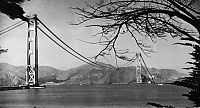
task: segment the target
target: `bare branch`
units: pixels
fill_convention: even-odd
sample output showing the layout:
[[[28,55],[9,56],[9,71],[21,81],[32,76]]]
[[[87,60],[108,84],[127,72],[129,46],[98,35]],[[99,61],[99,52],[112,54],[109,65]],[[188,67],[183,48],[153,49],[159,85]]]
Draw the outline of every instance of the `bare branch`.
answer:
[[[81,21],[78,24],[86,23],[92,20],[95,20],[95,23],[86,25],[86,27],[100,27],[102,31],[94,35],[96,37],[100,36],[98,42],[91,42],[91,44],[95,44],[104,45],[104,47],[95,57],[95,59],[100,56],[108,55],[109,54],[104,52],[109,51],[113,51],[116,60],[119,59],[129,60],[124,55],[130,53],[129,51],[116,49],[116,43],[119,35],[130,35],[135,41],[137,45],[143,53],[147,56],[153,52],[152,47],[145,44],[139,41],[138,36],[148,39],[148,36],[152,42],[156,42],[157,38],[165,39],[169,36],[176,37],[182,37],[187,36],[191,40],[196,43],[200,44],[200,25],[199,27],[200,19],[197,17],[200,16],[200,12],[196,11],[192,6],[195,4],[194,0],[187,0],[183,1],[179,0],[113,0],[107,1],[101,0],[101,1],[93,5],[86,2],[87,10],[83,8],[82,9],[78,7],[74,8],[76,14],[80,16]],[[187,23],[196,28],[196,30],[192,30],[184,25]]]

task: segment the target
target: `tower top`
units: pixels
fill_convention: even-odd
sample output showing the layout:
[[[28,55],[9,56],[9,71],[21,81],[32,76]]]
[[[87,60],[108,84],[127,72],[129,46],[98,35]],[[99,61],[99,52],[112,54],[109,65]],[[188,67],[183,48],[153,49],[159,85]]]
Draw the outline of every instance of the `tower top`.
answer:
[[[32,14],[34,15],[29,15],[25,16],[29,19],[32,19],[37,18],[37,14]]]

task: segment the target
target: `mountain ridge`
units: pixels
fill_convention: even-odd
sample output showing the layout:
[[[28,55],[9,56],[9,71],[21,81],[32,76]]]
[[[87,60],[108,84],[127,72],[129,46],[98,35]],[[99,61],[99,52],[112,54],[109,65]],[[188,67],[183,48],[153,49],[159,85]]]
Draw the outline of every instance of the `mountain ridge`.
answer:
[[[132,66],[126,67],[115,68],[112,65],[99,62],[100,64],[111,68],[111,69],[106,68],[102,68],[91,66],[93,65],[86,64],[79,66],[66,70],[60,70],[50,66],[39,66],[39,81],[40,83],[51,82],[56,82],[54,83],[62,82],[65,84],[102,84],[127,83],[132,83],[136,81],[135,73],[136,67]],[[4,86],[6,85],[10,86],[23,84],[25,83],[25,79],[26,67],[24,66],[17,66],[11,65],[7,63],[0,63],[0,86]],[[181,77],[187,76],[187,74],[184,74],[172,69],[163,69],[149,68],[149,71],[155,76],[155,80],[157,83],[161,83],[172,82]],[[148,81],[148,78],[144,71],[142,71],[142,76],[144,81]],[[2,83],[6,81],[6,82],[9,82],[5,84]],[[14,79],[16,80],[11,80]],[[14,81],[16,82],[11,82]]]

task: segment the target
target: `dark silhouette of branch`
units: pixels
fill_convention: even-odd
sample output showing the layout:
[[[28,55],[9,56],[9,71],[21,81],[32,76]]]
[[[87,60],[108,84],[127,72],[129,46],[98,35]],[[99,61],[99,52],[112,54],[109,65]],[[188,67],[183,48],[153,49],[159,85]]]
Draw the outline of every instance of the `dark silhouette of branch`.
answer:
[[[20,19],[24,21],[28,21],[28,20],[23,14],[25,13],[23,9],[20,5],[22,3],[26,1],[27,0],[0,0],[0,12],[5,14],[7,15],[12,19],[20,18]]]
[[[93,36],[99,36],[99,41],[95,43],[102,45],[102,41],[105,46],[99,53],[96,58],[100,55],[107,54],[106,51],[114,51],[116,57],[121,59],[117,52],[115,47],[116,41],[120,36],[125,34],[132,37],[135,42],[142,52],[147,56],[153,52],[151,47],[145,43],[138,41],[142,38],[150,39],[152,42],[156,42],[157,38],[165,39],[166,41],[166,37],[171,36],[174,38],[179,37],[177,38],[187,37],[195,43],[200,44],[200,25],[199,27],[200,20],[198,16],[200,16],[200,10],[194,8],[196,0],[112,0],[108,1],[104,0],[100,0],[95,4],[90,4],[85,2],[87,8],[83,8],[77,7],[72,8],[75,12],[80,18],[77,23],[73,24],[77,25],[93,21],[93,23],[86,26],[87,27],[101,27],[102,31]],[[186,27],[187,23],[195,28]],[[138,37],[142,37],[139,39]]]
[[[191,67],[184,68],[182,69],[187,69],[185,70],[189,71],[189,75],[190,75],[189,77],[185,77],[179,80],[174,82],[174,86],[175,85],[186,87],[191,89],[191,91],[187,94],[183,94],[183,96],[185,96],[194,103],[194,107],[200,107],[200,46],[194,43],[190,43],[188,42],[192,42],[194,41],[187,37],[186,38],[182,38],[182,40],[187,40],[187,42],[183,43],[185,42],[179,43],[175,43],[177,44],[185,46],[188,46],[194,48],[194,51],[190,53],[189,53],[192,57],[193,61],[190,61],[186,63],[192,65]]]
[[[8,51],[8,49],[1,49],[0,47],[0,54],[4,53]]]
[[[147,105],[149,105],[159,108],[176,108],[172,106],[168,106],[155,103],[149,102],[147,102]]]

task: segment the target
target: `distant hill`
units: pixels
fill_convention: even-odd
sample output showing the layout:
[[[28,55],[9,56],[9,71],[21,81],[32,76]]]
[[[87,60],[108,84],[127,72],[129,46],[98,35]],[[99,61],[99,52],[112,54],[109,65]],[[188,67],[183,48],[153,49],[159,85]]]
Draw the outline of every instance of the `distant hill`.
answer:
[[[83,65],[81,66],[64,71],[64,72],[56,78],[59,80],[66,80],[65,83],[66,84],[114,84],[116,83],[121,84],[125,84],[132,83],[136,82],[136,67],[132,66],[128,67],[124,67],[109,69],[101,68],[97,68],[93,66],[89,65]],[[171,69],[162,69],[150,68],[149,70],[152,75],[155,76],[155,82],[158,83],[165,83],[174,82],[177,78],[188,76],[187,74],[181,73],[175,70]],[[142,72],[142,76],[143,82],[145,82],[149,81],[148,75],[143,71]],[[107,64],[101,63],[101,65],[104,65],[109,66]],[[109,65],[111,68],[112,67],[114,66]]]
[[[16,85],[25,84],[25,80],[26,68],[25,66],[15,66],[5,63],[0,63],[0,86],[4,86],[8,85],[8,86],[12,85]],[[63,72],[62,71],[49,66],[39,66],[39,81],[40,83],[49,82],[61,82],[56,79],[58,77],[59,73]],[[10,77],[12,77],[16,78],[15,83],[10,83],[12,81],[6,81],[13,78]],[[5,84],[5,81],[9,83],[9,84]],[[22,82],[20,83],[16,83],[17,82]],[[3,80],[3,84],[2,82]],[[5,77],[6,76],[8,77]]]
[[[136,71],[135,67],[131,66],[132,67],[126,67],[114,68],[114,66],[107,64],[99,62],[99,64],[103,65],[111,68],[100,68],[92,66],[87,64],[83,65],[67,70],[59,70],[55,68],[48,66],[39,66],[39,81],[40,83],[51,82],[56,82],[54,83],[62,82],[65,84],[106,84],[123,83],[127,84],[129,83],[133,83],[137,80],[135,75]],[[24,84],[25,82],[25,77],[26,67],[24,66],[15,66],[5,63],[0,63],[0,86],[10,86]],[[186,74],[184,74],[172,69],[161,69],[151,68],[149,69],[151,73],[151,74],[155,76],[155,80],[157,83],[161,83],[172,82],[179,78],[180,77],[189,76]],[[142,71],[142,76],[143,82],[147,82],[148,80],[148,76],[144,73],[146,72]]]

